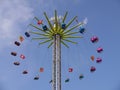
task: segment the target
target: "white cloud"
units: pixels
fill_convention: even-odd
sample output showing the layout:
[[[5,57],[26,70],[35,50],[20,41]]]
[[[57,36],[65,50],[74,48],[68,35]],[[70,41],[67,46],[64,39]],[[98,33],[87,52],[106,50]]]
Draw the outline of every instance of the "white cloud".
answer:
[[[9,45],[12,40],[16,38],[17,38],[17,32],[18,34],[21,29],[22,31],[22,27],[20,25],[27,23],[32,17],[33,19],[33,12],[32,12],[33,10],[29,5],[27,1],[23,0],[0,0],[0,38],[1,40],[0,45],[0,49],[4,48]]]

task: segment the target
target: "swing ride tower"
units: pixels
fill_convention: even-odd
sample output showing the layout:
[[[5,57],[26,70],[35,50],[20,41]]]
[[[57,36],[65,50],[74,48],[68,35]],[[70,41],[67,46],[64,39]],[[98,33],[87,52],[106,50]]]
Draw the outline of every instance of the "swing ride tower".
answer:
[[[77,25],[75,25],[71,26],[72,22],[76,20],[77,16],[73,17],[67,24],[65,21],[68,14],[68,12],[66,12],[64,16],[58,17],[57,12],[55,9],[54,15],[55,16],[50,19],[49,19],[45,11],[44,14],[44,15],[48,24],[49,25],[44,25],[44,21],[40,21],[36,16],[35,18],[39,23],[37,24],[41,24],[42,28],[39,27],[35,25],[31,24],[30,25],[38,30],[38,32],[30,31],[30,33],[34,34],[39,35],[39,37],[31,38],[34,40],[39,40],[44,41],[39,43],[40,45],[45,43],[49,43],[48,48],[52,46],[53,48],[53,52],[52,69],[52,81],[51,79],[52,85],[52,90],[61,90],[61,45],[62,43],[65,47],[69,48],[69,45],[68,47],[67,42],[74,43],[72,44],[77,44],[77,42],[75,42],[69,39],[74,38],[81,38],[81,36],[75,36],[75,35],[80,32],[76,30],[75,29],[78,27],[85,24],[83,20],[83,22],[78,22]],[[73,31],[74,29],[75,31]]]

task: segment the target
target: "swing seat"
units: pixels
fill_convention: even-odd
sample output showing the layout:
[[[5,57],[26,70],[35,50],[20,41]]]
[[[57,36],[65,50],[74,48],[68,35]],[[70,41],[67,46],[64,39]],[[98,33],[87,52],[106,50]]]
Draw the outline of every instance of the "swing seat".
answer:
[[[65,81],[66,83],[70,81],[70,79],[68,77]]]
[[[37,24],[39,25],[43,23],[43,20],[39,20]]]
[[[93,65],[90,70],[92,72],[96,71],[96,69]]]
[[[45,69],[41,67],[40,70],[40,72],[43,72],[44,70]]]
[[[44,31],[48,30],[47,26],[45,25],[42,26],[42,27]]]
[[[79,79],[85,78],[84,77],[82,73],[79,77]]]
[[[64,23],[62,23],[61,28],[64,29],[66,28],[66,24]]]
[[[98,49],[97,47],[97,52],[100,53],[103,51],[103,48],[99,47]]]
[[[25,59],[25,57],[22,53],[20,56],[21,59]]]
[[[69,72],[73,72],[73,68],[69,68],[68,70]]]
[[[28,72],[29,71],[25,70],[21,73],[26,74],[28,74]]]
[[[94,56],[93,56],[90,57],[93,62],[95,58]]]
[[[52,83],[53,80],[50,80],[49,83]]]
[[[98,40],[98,37],[94,36],[91,38],[91,42],[93,43],[98,42],[99,38]]]
[[[33,80],[38,80],[39,78],[39,76],[37,76],[33,78],[35,79]]]
[[[85,32],[85,28],[81,27],[80,26],[79,32],[82,34]]]
[[[19,39],[21,43],[24,39],[24,37],[20,36]]]
[[[20,46],[20,42],[16,41],[14,43],[16,46]]]
[[[20,64],[20,62],[14,62],[14,65],[19,66]]]
[[[96,61],[98,63],[102,62],[102,59],[101,58],[97,58]]]
[[[25,36],[28,37],[30,37],[30,34],[27,32],[25,32]]]
[[[16,56],[18,54],[15,52],[11,52],[11,55]]]

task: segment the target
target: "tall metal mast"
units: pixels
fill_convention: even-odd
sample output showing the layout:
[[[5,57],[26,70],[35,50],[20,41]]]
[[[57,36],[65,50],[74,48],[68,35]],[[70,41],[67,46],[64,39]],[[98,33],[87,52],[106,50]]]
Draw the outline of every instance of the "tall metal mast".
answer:
[[[56,79],[57,83],[57,90],[61,90],[61,41],[60,43],[61,39],[59,34],[56,34],[56,71],[57,75]]]

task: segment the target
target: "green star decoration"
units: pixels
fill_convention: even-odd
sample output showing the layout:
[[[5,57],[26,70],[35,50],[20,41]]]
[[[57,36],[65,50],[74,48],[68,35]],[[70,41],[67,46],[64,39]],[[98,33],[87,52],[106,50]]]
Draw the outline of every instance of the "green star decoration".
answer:
[[[30,33],[38,35],[39,37],[32,38],[32,40],[45,40],[41,42],[40,41],[39,45],[46,43],[48,43],[49,41],[48,49],[51,45],[52,47],[53,42],[53,38],[56,34],[60,35],[61,39],[61,43],[68,48],[70,47],[65,43],[67,42],[74,43],[72,44],[77,44],[77,42],[71,41],[70,38],[83,38],[80,36],[72,36],[78,33],[80,32],[78,31],[74,31],[74,32],[72,31],[81,25],[85,24],[83,22],[77,23],[79,24],[72,26],[70,29],[69,27],[73,22],[74,21],[76,20],[77,16],[73,17],[66,25],[64,29],[62,28],[61,23],[62,23],[64,23],[68,14],[68,13],[67,11],[63,17],[62,19],[61,17],[61,22],[60,21],[57,15],[57,11],[55,9],[54,15],[54,24],[52,24],[53,21],[50,20],[47,15],[45,11],[44,14],[44,15],[46,19],[48,24],[47,29],[48,30],[44,30],[44,29],[37,26],[38,25],[30,24],[30,26],[31,26],[40,31],[38,32],[36,32],[30,31]],[[36,17],[34,18],[38,21],[40,20]]]

